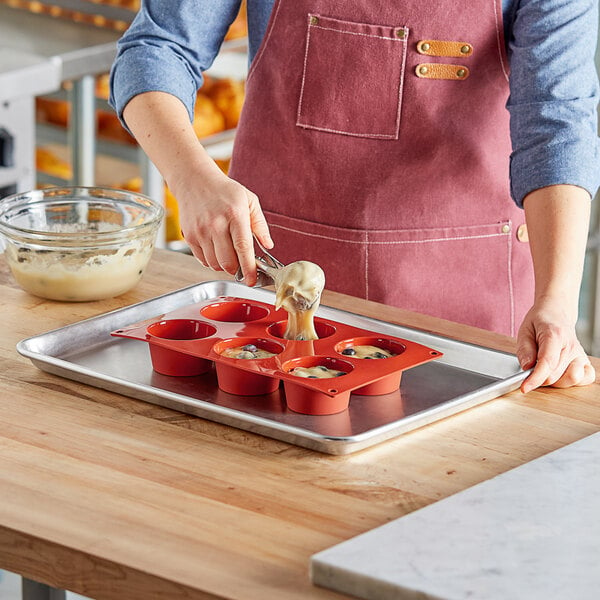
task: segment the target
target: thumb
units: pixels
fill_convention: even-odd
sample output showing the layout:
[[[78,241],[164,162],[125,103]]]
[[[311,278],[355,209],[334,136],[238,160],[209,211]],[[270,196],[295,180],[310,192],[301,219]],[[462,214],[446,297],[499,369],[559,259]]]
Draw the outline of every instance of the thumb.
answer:
[[[258,198],[255,194],[248,192],[250,203],[249,207],[250,215],[250,224],[252,232],[257,238],[260,244],[267,249],[273,248],[274,244],[269,232],[269,228],[261,208]]]
[[[534,333],[531,327],[522,327],[518,334],[516,355],[522,369],[525,370],[532,368],[535,364],[537,359],[537,345]]]

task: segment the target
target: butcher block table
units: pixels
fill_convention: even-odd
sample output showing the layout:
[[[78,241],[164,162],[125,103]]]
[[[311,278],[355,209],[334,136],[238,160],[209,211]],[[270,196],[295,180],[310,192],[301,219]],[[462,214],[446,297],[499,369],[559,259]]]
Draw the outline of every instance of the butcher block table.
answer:
[[[17,286],[0,254],[0,299],[3,320],[0,345],[0,567],[37,581],[99,599],[145,600],[154,599],[333,599],[345,596],[311,585],[308,568],[312,555],[600,431],[600,384],[567,390],[543,389],[524,395],[517,391],[404,435],[350,455],[331,456],[106,391],[41,371],[14,349],[20,340],[217,277],[189,256],[158,249],[138,287],[119,298],[98,302],[70,304],[48,301],[28,295]],[[514,352],[513,339],[338,294],[325,292],[322,304],[502,350]],[[600,372],[600,360],[592,360]]]

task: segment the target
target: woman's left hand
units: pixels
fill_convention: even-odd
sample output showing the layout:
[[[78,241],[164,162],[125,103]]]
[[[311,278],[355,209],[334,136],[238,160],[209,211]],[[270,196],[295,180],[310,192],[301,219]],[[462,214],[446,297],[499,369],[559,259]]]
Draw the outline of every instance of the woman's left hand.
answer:
[[[521,385],[521,392],[526,393],[540,386],[552,386],[562,388],[587,385],[595,382],[595,371],[577,337],[573,321],[557,302],[546,300],[537,302],[528,312],[520,328],[517,339],[517,356],[522,368],[526,370],[533,367],[532,371]]]
[[[534,369],[521,385],[521,390],[525,393],[541,386],[569,387],[591,384],[595,379],[595,371],[577,338],[575,327],[576,323],[590,217],[591,196],[585,189],[572,185],[553,185],[534,190],[523,200],[535,275],[535,299],[532,307],[524,318],[517,337],[517,356],[523,369]]]

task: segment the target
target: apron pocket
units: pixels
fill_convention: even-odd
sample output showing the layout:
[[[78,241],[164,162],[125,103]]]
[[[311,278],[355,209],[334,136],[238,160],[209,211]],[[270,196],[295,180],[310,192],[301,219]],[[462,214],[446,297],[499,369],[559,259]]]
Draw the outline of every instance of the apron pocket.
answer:
[[[333,290],[355,296],[366,297],[367,254],[366,249],[367,231],[326,225],[275,213],[268,211],[264,211],[275,246],[274,252],[279,260],[286,264],[298,260],[306,260],[316,263],[324,269],[326,277],[326,289]]]
[[[368,298],[422,313],[510,335],[515,335],[515,293],[512,272],[513,246],[510,220],[482,225],[410,230],[369,232],[368,257]]]
[[[402,93],[408,34],[408,28],[373,25],[340,20],[309,13],[304,65],[296,125],[305,128],[360,137],[383,139],[398,139],[400,120]]]
[[[321,266],[325,272],[327,289],[409,310],[514,336],[517,328],[533,300],[533,272],[528,247],[524,244],[515,244],[511,219],[479,225],[393,230],[362,230],[321,224],[265,211],[275,245],[275,254],[284,263],[300,260],[309,260]]]

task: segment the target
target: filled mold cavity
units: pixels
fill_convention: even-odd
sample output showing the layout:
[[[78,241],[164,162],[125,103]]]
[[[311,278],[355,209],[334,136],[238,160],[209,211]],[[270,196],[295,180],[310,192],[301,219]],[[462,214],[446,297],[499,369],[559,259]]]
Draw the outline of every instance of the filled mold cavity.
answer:
[[[366,336],[347,339],[340,342],[335,346],[335,351],[348,358],[359,359],[385,359],[402,354],[406,349],[404,345],[398,341],[381,337],[371,336]]]
[[[335,345],[335,350],[345,357],[362,361],[389,359],[402,354],[406,348],[400,341],[377,336],[363,336],[344,340]],[[399,370],[355,390],[354,393],[358,395],[383,395],[397,391],[400,386],[402,371]],[[361,368],[369,368],[364,363]]]
[[[264,338],[244,337],[237,337],[217,341],[213,347],[214,352],[226,358],[230,358],[244,360],[252,360],[268,358],[281,353],[284,349],[283,345],[274,340]]]
[[[283,370],[289,374],[298,378],[298,384],[290,379],[284,380],[284,385],[287,407],[292,411],[305,414],[318,415],[335,414],[348,408],[351,391],[339,392],[335,384],[336,379],[350,373],[354,367],[348,362],[334,357],[320,356],[303,356],[286,361],[282,366]],[[323,392],[307,387],[300,382],[306,378],[315,379],[326,379],[329,384]]]
[[[218,385],[221,390],[231,394],[251,396],[269,394],[278,390],[280,379],[271,375],[264,374],[271,369],[261,369],[261,363],[279,354],[284,350],[284,346],[277,341],[263,338],[243,337],[245,338],[231,338],[219,341],[213,347],[213,351],[221,357],[221,359],[215,361]],[[225,362],[222,358],[230,359]]]

